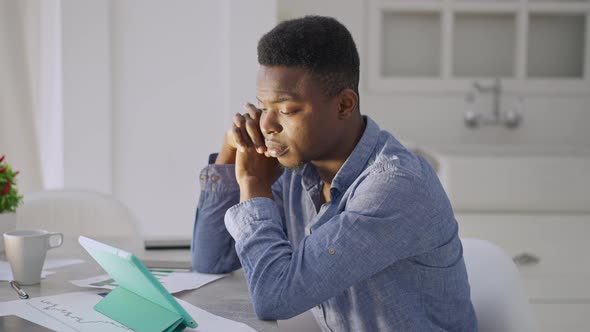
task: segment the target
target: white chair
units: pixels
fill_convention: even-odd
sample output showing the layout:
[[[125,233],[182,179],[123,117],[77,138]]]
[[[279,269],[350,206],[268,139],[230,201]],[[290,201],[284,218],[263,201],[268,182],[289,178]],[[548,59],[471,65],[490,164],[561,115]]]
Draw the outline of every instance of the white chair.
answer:
[[[56,190],[54,191],[43,191],[24,195],[24,204],[17,209],[17,229],[34,228],[46,229],[52,231],[61,232],[65,235],[76,236],[80,235],[91,236],[134,236],[138,234],[136,228],[136,219],[125,205],[113,197],[109,195],[88,191],[66,190]]]
[[[534,331],[535,327],[531,309],[518,269],[509,255],[496,245],[488,241],[478,239],[464,238],[462,242],[464,250],[464,258],[471,288],[471,297],[477,317],[480,332],[521,332]]]

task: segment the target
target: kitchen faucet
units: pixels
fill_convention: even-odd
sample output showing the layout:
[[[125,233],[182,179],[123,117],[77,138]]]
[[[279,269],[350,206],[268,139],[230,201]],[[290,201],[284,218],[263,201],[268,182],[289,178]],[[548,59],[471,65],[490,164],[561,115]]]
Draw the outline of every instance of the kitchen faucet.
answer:
[[[470,107],[464,114],[464,120],[467,127],[474,128],[478,127],[481,125],[496,125],[503,124],[509,128],[515,128],[519,126],[522,120],[521,114],[517,110],[512,110],[501,112],[501,102],[502,86],[500,78],[496,78],[491,85],[484,85],[477,81],[472,84],[475,91],[469,91],[466,97],[466,100]],[[476,112],[473,108],[477,95],[487,93],[492,93],[492,115]]]

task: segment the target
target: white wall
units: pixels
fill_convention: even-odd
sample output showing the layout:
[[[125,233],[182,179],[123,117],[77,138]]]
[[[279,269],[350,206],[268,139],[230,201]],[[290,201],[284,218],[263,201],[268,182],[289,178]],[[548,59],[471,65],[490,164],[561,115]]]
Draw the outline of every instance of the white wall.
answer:
[[[232,113],[241,112],[244,101],[253,101],[257,67],[256,44],[261,35],[276,25],[276,2],[259,0],[245,3],[228,0],[203,2],[186,0],[170,2],[158,0],[142,1],[62,0],[62,7],[64,154],[65,187],[90,189],[113,194],[131,208],[140,221],[140,229],[145,237],[170,236],[191,237],[195,209],[199,193],[198,176],[210,153],[218,151],[225,130],[230,123]]]
[[[159,234],[190,233],[198,191],[198,168],[205,163],[208,151],[213,151],[220,145],[219,134],[225,111],[224,89],[226,83],[223,63],[227,48],[224,43],[225,29],[225,10],[223,2],[207,2],[179,1],[172,3],[157,1],[113,2],[112,48],[113,64],[113,138],[115,143],[113,149],[114,193],[133,210],[141,222],[141,229],[143,234]]]
[[[261,36],[277,24],[277,5],[276,1],[261,0],[235,1],[228,0],[230,4],[228,25],[229,33],[228,44],[229,50],[228,54],[229,70],[229,98],[228,111],[230,116],[238,112],[244,113],[243,105],[247,102],[256,104],[255,87],[256,77],[258,68],[257,53],[257,42]],[[229,116],[224,124],[228,124]]]
[[[62,34],[62,87],[63,119],[64,186],[68,188],[86,188],[108,193],[112,190],[112,134],[111,121],[112,116],[111,99],[110,1],[95,1],[61,0]]]
[[[186,1],[138,1],[112,2],[113,122],[113,192],[135,212],[141,221],[142,231],[146,236],[171,235],[182,234],[190,238],[199,191],[198,178],[201,168],[206,165],[209,153],[217,152],[221,144],[224,131],[231,121],[230,114],[241,112],[244,101],[254,96],[255,75],[257,68],[255,44],[261,33],[275,25],[275,7],[262,1],[248,3],[225,1]]]

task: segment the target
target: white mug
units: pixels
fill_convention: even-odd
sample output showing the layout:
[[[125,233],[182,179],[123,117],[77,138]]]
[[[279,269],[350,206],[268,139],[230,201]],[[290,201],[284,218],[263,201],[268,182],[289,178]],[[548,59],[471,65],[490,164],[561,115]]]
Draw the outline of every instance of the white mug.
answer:
[[[41,274],[45,259],[47,250],[61,246],[63,243],[63,233],[58,233],[50,232],[43,230],[36,229],[34,230],[19,230],[4,233],[5,251],[13,273],[13,279],[23,285],[39,284],[41,279]],[[56,242],[52,243],[52,238],[59,238]]]

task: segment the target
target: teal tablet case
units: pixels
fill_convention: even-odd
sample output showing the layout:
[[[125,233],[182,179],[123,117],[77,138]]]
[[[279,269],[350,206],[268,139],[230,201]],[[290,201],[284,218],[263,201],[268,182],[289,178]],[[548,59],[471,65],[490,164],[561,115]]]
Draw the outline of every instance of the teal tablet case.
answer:
[[[137,331],[181,331],[187,327],[196,328],[197,324],[192,318],[178,303],[173,297],[151,273],[137,257],[130,253],[88,238],[80,236],[78,241],[89,253],[119,285],[108,294],[105,298],[95,305],[95,310],[124,325]]]

